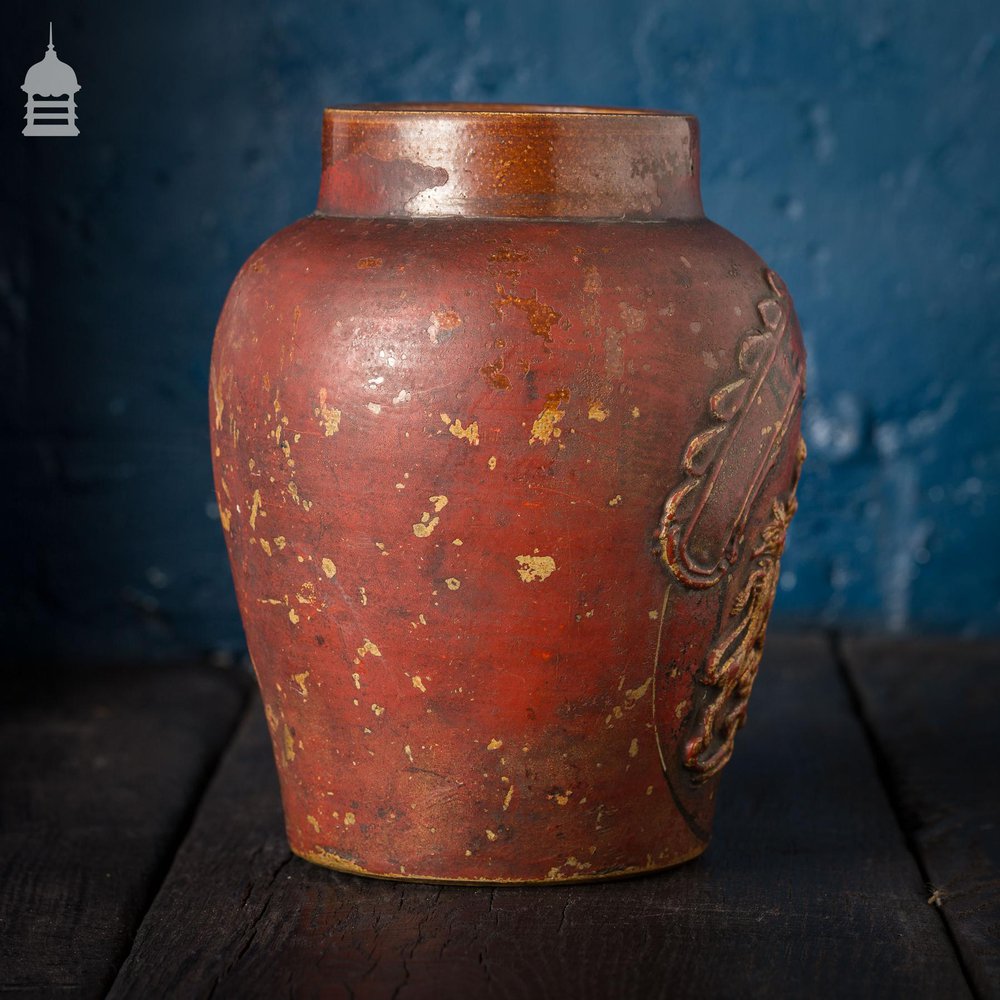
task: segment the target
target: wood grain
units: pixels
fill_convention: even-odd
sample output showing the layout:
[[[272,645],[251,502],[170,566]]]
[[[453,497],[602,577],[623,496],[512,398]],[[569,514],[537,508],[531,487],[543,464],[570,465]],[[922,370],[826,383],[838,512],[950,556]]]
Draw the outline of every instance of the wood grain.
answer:
[[[772,639],[723,790],[714,841],[706,857],[665,874],[612,883],[536,888],[462,888],[373,881],[320,869],[291,856],[285,843],[270,748],[259,711],[248,718],[212,785],[110,996],[395,998],[677,997],[964,997],[969,991],[941,920],[927,904],[923,881],[889,807],[862,730],[824,640]]]
[[[83,669],[63,674],[49,670],[22,670],[0,706],[0,991],[25,997],[101,996],[112,981],[188,823],[193,807],[230,735],[245,701],[247,684],[236,672],[191,665]]]
[[[846,663],[897,798],[904,827],[914,843],[928,877],[927,898],[940,908],[956,941],[976,993],[984,997],[1000,997],[1000,728],[1000,644],[940,640],[898,641],[858,640],[845,643]]]

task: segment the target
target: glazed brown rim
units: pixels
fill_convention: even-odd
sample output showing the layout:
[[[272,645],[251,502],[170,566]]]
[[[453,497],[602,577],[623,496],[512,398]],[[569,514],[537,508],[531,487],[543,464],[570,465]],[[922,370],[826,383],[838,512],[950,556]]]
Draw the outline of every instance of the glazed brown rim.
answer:
[[[357,104],[325,108],[323,119],[323,174],[317,208],[319,214],[346,217],[441,217],[629,221],[702,217],[698,180],[698,120],[693,116],[655,110],[575,106],[442,102]]]
[[[324,110],[324,115],[349,114],[427,114],[462,115],[605,117],[679,118],[693,120],[695,116],[682,112],[670,110],[590,106],[474,102],[380,102],[326,106]]]

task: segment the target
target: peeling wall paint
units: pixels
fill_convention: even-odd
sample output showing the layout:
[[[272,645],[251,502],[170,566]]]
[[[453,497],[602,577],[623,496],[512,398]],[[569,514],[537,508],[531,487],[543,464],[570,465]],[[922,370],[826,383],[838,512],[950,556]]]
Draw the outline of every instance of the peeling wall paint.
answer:
[[[806,428],[810,451],[779,590],[775,622],[967,633],[1000,632],[1000,452],[1000,343],[994,319],[1000,285],[996,164],[1000,151],[1000,8],[979,2],[786,2],[691,4],[629,0],[586,7],[563,0],[539,8],[523,0],[491,5],[433,0],[417,5],[299,2],[131,4],[88,9],[61,0],[44,9],[16,1],[2,12],[0,226],[0,428],[5,474],[0,592],[8,657],[143,655],[239,650],[243,644],[211,484],[207,439],[207,374],[211,333],[234,271],[264,237],[313,208],[318,180],[320,110],[324,103],[414,99],[501,100],[673,107],[698,114],[702,123],[704,200],[710,216],[746,239],[784,276],[794,294],[811,356]],[[78,139],[30,140],[21,136],[21,78],[42,47],[52,17],[60,52],[80,78]]]

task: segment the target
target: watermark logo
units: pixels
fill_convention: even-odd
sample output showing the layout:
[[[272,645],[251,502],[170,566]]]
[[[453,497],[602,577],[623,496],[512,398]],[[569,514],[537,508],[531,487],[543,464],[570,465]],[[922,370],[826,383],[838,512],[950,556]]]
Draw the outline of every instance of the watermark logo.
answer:
[[[52,40],[52,25],[50,21],[48,47],[43,59],[29,68],[21,89],[27,94],[26,111],[26,125],[22,133],[27,136],[76,136],[80,133],[76,123],[76,111],[75,96],[81,89],[73,69],[58,58]]]

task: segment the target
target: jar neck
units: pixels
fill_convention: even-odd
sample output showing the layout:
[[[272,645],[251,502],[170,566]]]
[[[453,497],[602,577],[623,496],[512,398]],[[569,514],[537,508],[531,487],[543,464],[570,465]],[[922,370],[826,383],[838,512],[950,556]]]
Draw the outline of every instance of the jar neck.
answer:
[[[698,124],[694,117],[671,113],[589,108],[471,104],[403,105],[332,107],[324,111],[323,170],[317,211],[324,215],[358,217],[443,217],[581,220],[663,220],[701,217]]]

